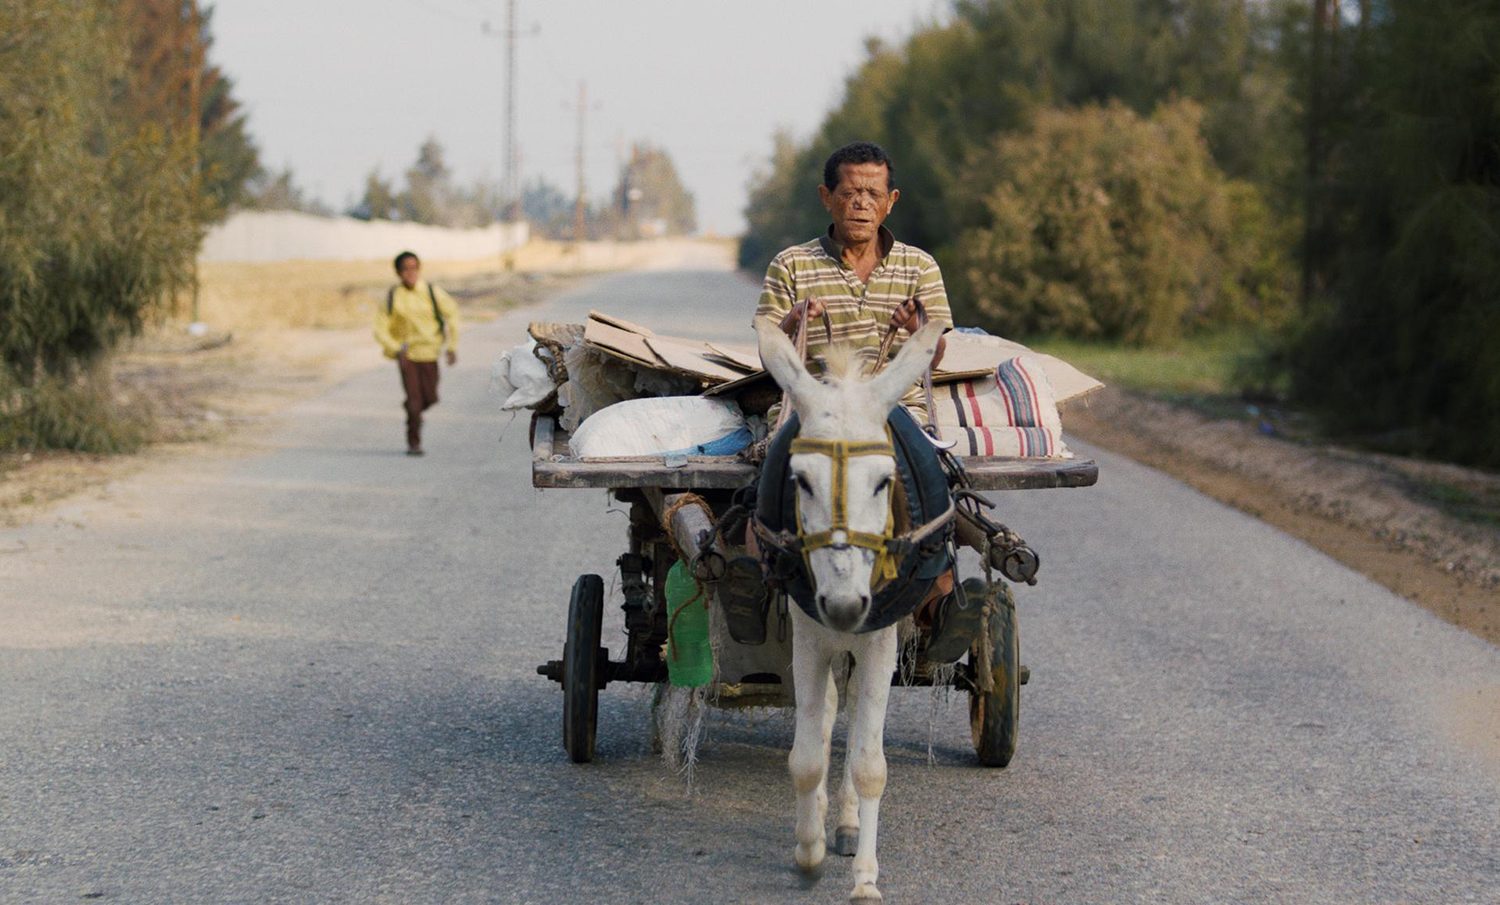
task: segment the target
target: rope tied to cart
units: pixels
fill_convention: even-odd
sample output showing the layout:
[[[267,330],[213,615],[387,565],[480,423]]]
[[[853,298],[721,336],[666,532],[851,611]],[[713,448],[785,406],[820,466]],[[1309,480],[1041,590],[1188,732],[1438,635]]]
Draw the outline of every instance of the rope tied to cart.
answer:
[[[660,523],[672,549],[679,559],[686,564],[690,564],[701,551],[694,550],[691,557],[682,549],[678,542],[672,527],[673,521],[678,512],[686,506],[693,505],[701,509],[710,524],[714,524],[716,520],[710,504],[700,495],[690,492],[686,492],[664,507],[660,517]]]
[[[694,551],[691,557],[682,549],[672,528],[673,519],[686,506],[697,506],[711,523],[715,520],[712,508],[704,498],[688,491],[664,507],[660,519],[661,525],[672,549],[691,577],[695,587],[694,594],[669,612],[667,632],[669,640],[675,637],[676,624],[679,617],[691,605],[701,603],[704,609],[708,609],[708,597],[705,582],[689,567],[701,551]],[[680,658],[680,651],[677,645],[669,643],[668,647],[674,659]]]

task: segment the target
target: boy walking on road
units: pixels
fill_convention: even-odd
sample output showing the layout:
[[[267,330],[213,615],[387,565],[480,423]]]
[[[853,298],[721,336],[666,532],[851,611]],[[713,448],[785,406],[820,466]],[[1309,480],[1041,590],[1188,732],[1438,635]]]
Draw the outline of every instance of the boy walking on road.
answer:
[[[421,439],[422,413],[438,402],[438,358],[446,345],[446,361],[450,367],[456,365],[456,345],[459,324],[457,305],[448,293],[420,279],[420,262],[415,252],[403,251],[393,262],[401,283],[392,288],[376,312],[374,334],[386,357],[397,361],[405,396],[407,456],[422,456]]]

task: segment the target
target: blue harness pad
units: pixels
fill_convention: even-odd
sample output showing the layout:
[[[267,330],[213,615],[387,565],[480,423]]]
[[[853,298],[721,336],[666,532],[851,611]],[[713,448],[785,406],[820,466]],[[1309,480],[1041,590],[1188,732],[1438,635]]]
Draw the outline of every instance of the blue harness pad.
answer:
[[[904,492],[908,525],[922,525],[940,516],[950,507],[949,484],[935,448],[909,413],[898,405],[888,419],[899,476]],[[934,582],[953,565],[949,542],[951,524],[899,558],[897,576],[876,589],[870,612],[858,631],[865,632],[888,627],[915,610],[925,598]],[[756,503],[756,518],[769,531],[797,533],[795,484],[790,475],[790,447],[801,426],[794,412],[769,444],[760,475]],[[783,590],[811,617],[818,620],[814,585],[799,551],[776,547],[765,549],[763,544],[762,555],[769,582]]]

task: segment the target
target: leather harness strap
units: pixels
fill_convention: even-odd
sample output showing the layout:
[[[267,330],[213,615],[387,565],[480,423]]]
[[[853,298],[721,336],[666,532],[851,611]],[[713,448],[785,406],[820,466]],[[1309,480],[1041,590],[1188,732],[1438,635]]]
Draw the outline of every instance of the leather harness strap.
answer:
[[[896,577],[899,563],[909,551],[923,543],[955,518],[956,509],[951,497],[946,510],[934,518],[899,535],[894,533],[894,511],[888,513],[884,534],[852,531],[848,525],[847,502],[847,461],[852,456],[877,455],[896,457],[892,441],[845,441],[797,437],[792,440],[789,452],[793,454],[819,454],[829,456],[832,466],[832,514],[830,530],[809,534],[803,532],[800,512],[795,516],[797,532],[772,531],[757,518],[751,518],[751,527],[757,537],[768,547],[800,555],[811,576],[811,567],[806,558],[811,551],[827,547],[836,549],[854,547],[871,550],[877,556],[872,572],[872,588]]]
[[[853,456],[885,456],[895,459],[894,445],[889,441],[850,441],[807,438],[797,437],[789,446],[792,454],[818,454],[830,457],[832,469],[831,489],[832,497],[830,530],[810,534],[802,534],[800,511],[797,517],[798,529],[802,542],[802,552],[804,559],[813,551],[822,548],[845,549],[852,546],[872,550],[876,555],[872,576],[872,584],[893,578],[897,575],[897,564],[886,543],[892,536],[895,514],[888,508],[885,530],[879,535],[851,530],[848,521],[848,461]]]

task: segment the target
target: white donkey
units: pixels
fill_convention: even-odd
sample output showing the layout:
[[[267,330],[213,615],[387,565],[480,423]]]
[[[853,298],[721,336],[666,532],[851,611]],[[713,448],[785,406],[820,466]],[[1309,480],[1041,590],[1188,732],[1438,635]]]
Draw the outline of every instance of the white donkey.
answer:
[[[879,804],[887,778],[883,732],[891,681],[898,655],[896,625],[859,634],[872,602],[872,574],[879,565],[874,540],[889,535],[890,488],[897,475],[885,425],[891,410],[932,362],[942,330],[934,324],[917,331],[884,370],[867,381],[854,374],[812,377],[791,342],[771,324],[758,324],[760,354],[765,366],[788,395],[800,419],[799,442],[793,446],[790,472],[797,485],[798,530],[810,541],[806,559],[815,585],[818,622],[791,606],[796,725],[789,766],[797,794],[795,860],[802,872],[816,874],[826,855],[827,772],[839,696],[831,673],[835,659],[851,653],[855,664],[848,685],[851,719],[835,844],[842,855],[854,849],[852,900],[880,901],[876,852]]]

